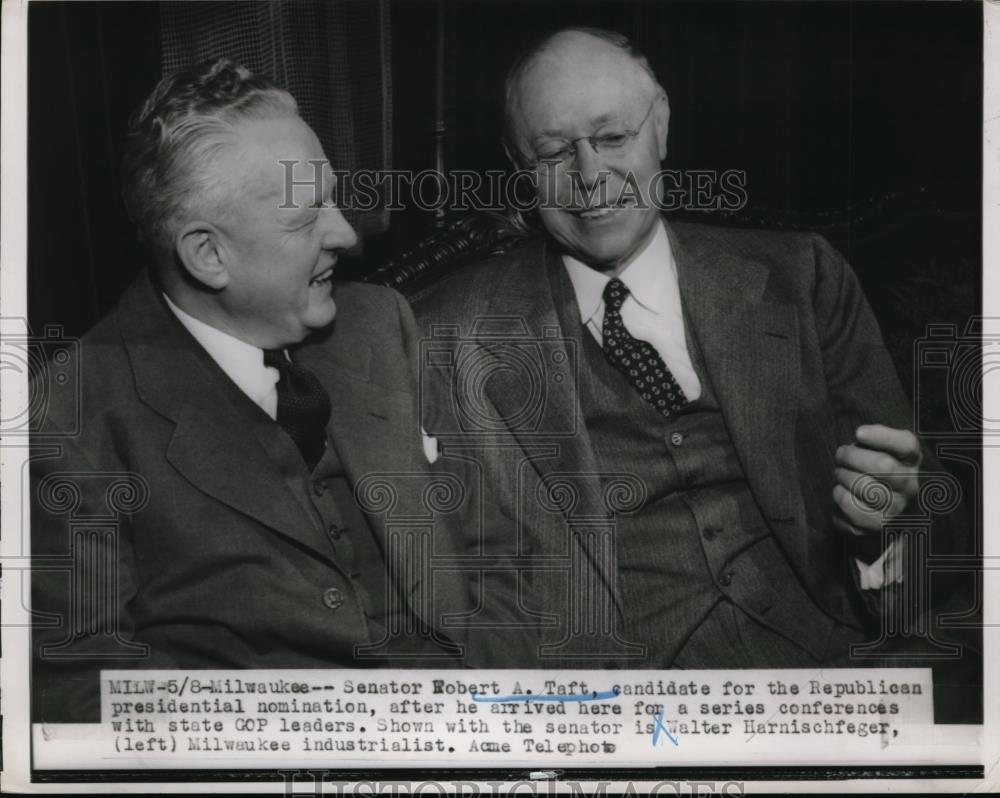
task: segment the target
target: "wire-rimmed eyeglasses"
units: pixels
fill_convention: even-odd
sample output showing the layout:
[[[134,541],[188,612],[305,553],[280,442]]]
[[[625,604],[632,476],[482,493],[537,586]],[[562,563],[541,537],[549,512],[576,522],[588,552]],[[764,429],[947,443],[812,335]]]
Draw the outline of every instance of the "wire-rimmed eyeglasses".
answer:
[[[547,142],[536,151],[534,159],[527,164],[530,169],[563,169],[574,160],[578,150],[578,142],[587,141],[596,154],[611,157],[623,155],[630,147],[650,116],[659,94],[657,94],[651,102],[641,122],[633,129],[615,129],[593,135],[580,137],[572,140],[556,139]]]

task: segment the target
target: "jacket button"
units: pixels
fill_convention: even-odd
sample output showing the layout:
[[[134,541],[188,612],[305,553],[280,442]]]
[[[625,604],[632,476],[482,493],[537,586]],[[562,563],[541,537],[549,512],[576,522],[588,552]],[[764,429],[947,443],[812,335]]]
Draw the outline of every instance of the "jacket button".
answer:
[[[340,590],[336,588],[330,588],[323,592],[323,603],[328,609],[335,610],[339,608],[344,602],[344,596]]]
[[[336,540],[340,538],[342,534],[342,528],[335,524],[331,524],[328,529],[329,536],[333,539]]]
[[[673,432],[670,437],[670,442],[675,446],[679,446],[683,443],[684,437],[683,433],[677,432]]]
[[[728,571],[720,573],[719,578],[719,582],[723,587],[727,587],[731,585],[732,581],[733,573],[732,571]]]
[[[719,528],[713,527],[706,527],[703,531],[703,535],[705,539],[710,541],[715,539],[716,535],[721,531]]]
[[[313,492],[317,497],[321,496],[325,493],[326,489],[326,484],[321,480],[316,479],[313,483]]]

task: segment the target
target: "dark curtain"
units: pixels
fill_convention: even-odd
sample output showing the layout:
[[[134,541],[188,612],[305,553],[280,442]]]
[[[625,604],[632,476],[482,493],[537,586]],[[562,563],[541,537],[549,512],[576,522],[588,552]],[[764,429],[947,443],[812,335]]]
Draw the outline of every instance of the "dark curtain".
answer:
[[[80,335],[108,310],[145,260],[145,253],[137,242],[120,197],[119,167],[128,115],[160,77],[158,9],[155,4],[125,2],[109,4],[75,2],[29,3],[28,48],[28,278],[29,320],[34,329],[59,324],[67,335]]]
[[[391,43],[388,0],[296,0],[267,0],[263,2],[165,2],[161,7],[163,73],[169,74],[186,65],[223,55],[269,76],[297,99],[302,117],[315,130],[333,167],[353,172],[359,169],[384,170],[391,167],[392,119]],[[360,212],[348,210],[347,217],[360,235],[384,232],[389,223],[389,211],[377,209]],[[344,196],[341,203],[346,206],[350,197]]]

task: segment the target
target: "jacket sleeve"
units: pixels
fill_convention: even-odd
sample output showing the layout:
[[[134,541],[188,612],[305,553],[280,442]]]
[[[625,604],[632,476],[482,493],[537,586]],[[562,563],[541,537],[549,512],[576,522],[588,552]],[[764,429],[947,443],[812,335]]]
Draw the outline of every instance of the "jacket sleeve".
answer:
[[[173,660],[143,643],[137,634],[129,607],[137,592],[132,543],[132,515],[142,509],[148,498],[148,485],[140,475],[128,472],[121,463],[94,463],[81,440],[66,437],[51,446],[35,444],[31,464],[32,608],[33,694],[34,720],[38,722],[100,722],[100,670],[174,668]]]
[[[916,428],[912,406],[898,379],[895,367],[884,344],[879,326],[855,274],[842,256],[822,236],[812,238],[816,267],[812,298],[816,328],[830,403],[833,412],[835,444],[854,443],[856,428],[863,424],[882,424],[894,428],[912,430]],[[965,511],[959,506],[944,513],[930,513],[930,550],[937,554],[972,553],[971,530]],[[869,564],[884,553],[881,536],[874,534],[848,539],[847,548],[851,555]],[[947,480],[947,474],[926,442],[922,442],[921,484],[927,487],[927,480]],[[879,590],[861,590],[862,596],[869,609],[878,615],[883,605]],[[948,592],[954,587],[942,578],[933,585],[936,600],[940,602],[942,591]],[[923,499],[918,497],[905,512],[918,513],[923,511]],[[860,590],[861,585],[858,571],[853,562],[850,569]],[[891,588],[893,574],[887,572],[886,589]],[[898,558],[889,556],[885,562],[898,562]]]

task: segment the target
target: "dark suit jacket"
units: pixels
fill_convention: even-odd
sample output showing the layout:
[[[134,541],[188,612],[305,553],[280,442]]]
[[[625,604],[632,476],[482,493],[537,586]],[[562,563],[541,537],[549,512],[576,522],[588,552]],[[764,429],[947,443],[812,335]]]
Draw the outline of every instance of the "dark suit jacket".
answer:
[[[354,645],[369,643],[364,618],[322,525],[290,488],[296,481],[308,486],[309,475],[292,440],[227,378],[172,314],[145,273],[127,291],[114,311],[81,339],[82,381],[77,390],[50,397],[54,404],[79,403],[81,422],[79,436],[36,437],[33,448],[32,527],[35,568],[33,583],[36,720],[98,720],[95,672],[100,668],[318,668],[353,664]],[[329,392],[333,408],[329,432],[352,487],[366,474],[391,472],[418,477],[430,473],[421,445],[414,377],[415,327],[408,305],[390,289],[346,283],[334,288],[339,313],[331,329],[298,349],[295,359],[315,372]],[[451,609],[461,609],[464,593],[445,582],[439,597]],[[434,550],[445,555],[456,550],[447,529],[437,528]],[[400,589],[409,598],[420,588],[420,576],[400,577]],[[385,537],[384,514],[368,518],[378,537]],[[65,418],[72,408],[52,406],[48,418]]]
[[[803,234],[734,230],[690,224],[669,224],[668,230],[685,311],[750,488],[778,543],[816,603],[835,618],[854,626],[875,607],[870,597],[862,598],[843,536],[832,528],[835,449],[854,440],[854,429],[864,422],[913,429],[912,412],[855,275],[840,255],[820,236]],[[454,360],[490,378],[449,381],[457,367],[442,371],[434,381],[442,399],[424,420],[425,428],[439,435],[456,428],[455,403],[466,385],[480,386],[482,392],[463,401],[486,406],[478,417],[514,420],[510,425],[483,423],[483,429],[442,438],[446,452],[450,441],[477,441],[479,456],[518,532],[487,541],[492,550],[511,556],[528,556],[520,580],[507,583],[508,597],[484,597],[537,624],[538,640],[558,640],[566,628],[554,629],[538,613],[564,613],[574,588],[527,563],[567,555],[567,535],[539,505],[536,479],[573,476],[576,494],[560,522],[608,516],[598,477],[603,465],[595,459],[574,388],[578,354],[567,345],[546,275],[546,264],[558,263],[558,251],[539,237],[507,253],[460,271],[410,301],[426,335],[457,325],[461,349]],[[536,423],[523,423],[527,401],[522,367],[510,366],[510,344],[519,340],[538,341],[545,379]],[[513,633],[493,651],[498,665],[523,665],[536,661],[537,650],[524,650],[525,631]],[[617,605],[613,560],[597,558],[592,562]],[[551,379],[551,347],[562,347],[569,374],[557,384]],[[478,359],[468,357],[473,345]]]

